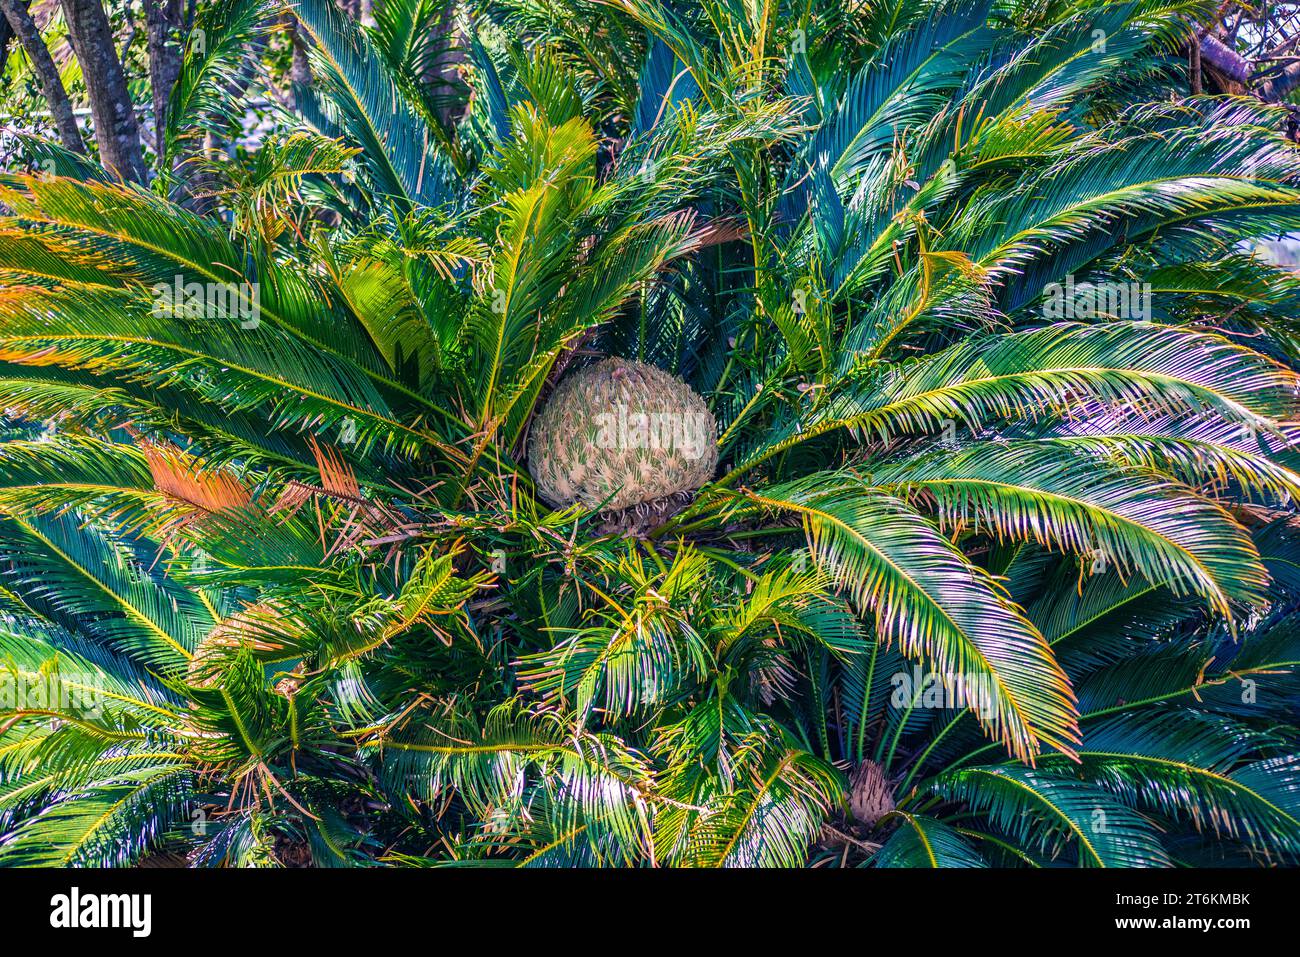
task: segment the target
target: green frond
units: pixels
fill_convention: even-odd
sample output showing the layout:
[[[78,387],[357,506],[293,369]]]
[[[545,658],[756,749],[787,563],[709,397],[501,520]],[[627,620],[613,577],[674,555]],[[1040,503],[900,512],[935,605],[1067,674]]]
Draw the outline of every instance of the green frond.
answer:
[[[892,817],[899,825],[871,859],[871,866],[880,868],[903,867],[985,867],[990,866],[957,830],[933,818],[896,811]]]
[[[182,64],[169,98],[166,128],[162,136],[162,151],[167,159],[165,170],[180,155],[184,141],[206,130],[225,132],[237,124],[236,105],[230,101],[228,91],[236,86],[241,71],[251,67],[250,54],[265,31],[266,7],[262,0],[228,0],[201,7],[195,16],[191,42],[184,48]]]
[[[82,792],[69,795],[22,822],[0,842],[0,862],[7,866],[36,867],[90,866],[95,867],[125,866],[134,862],[159,843],[163,835],[181,815],[189,793],[191,770],[178,762],[159,761],[139,769],[106,774],[102,779],[89,783]]]
[[[373,179],[376,197],[382,208],[391,204],[401,214],[413,205],[438,206],[448,199],[445,188],[446,162],[436,150],[438,138],[428,120],[412,107],[390,72],[384,69],[368,35],[334,4],[323,0],[295,0],[291,8],[313,42],[312,55],[316,78],[336,123],[361,151],[361,160]]]
[[[1034,848],[1051,860],[1063,858],[1087,867],[1139,867],[1168,866],[1170,862],[1154,826],[1101,789],[1073,778],[1016,766],[972,768],[956,771],[939,779],[934,786],[942,795],[965,803],[1017,843]]]
[[[982,726],[1019,758],[1031,761],[1044,745],[1069,751],[1078,734],[1072,691],[1041,635],[990,579],[960,553],[934,527],[900,501],[846,477],[822,479],[747,493],[759,505],[801,517],[814,555],[858,603],[874,612],[877,632],[886,640],[898,642],[902,652],[931,666],[977,716]]]
[[[991,532],[1000,538],[1027,540],[1089,557],[1099,567],[1112,562],[1123,577],[1138,572],[1151,584],[1166,584],[1177,593],[1196,592],[1221,613],[1230,614],[1229,603],[1259,601],[1267,576],[1251,539],[1224,508],[1184,488],[1146,473],[1106,466],[1095,457],[1066,453],[1034,443],[981,443],[961,452],[927,453],[886,468],[872,477],[881,487],[909,499],[933,505],[945,529]]]

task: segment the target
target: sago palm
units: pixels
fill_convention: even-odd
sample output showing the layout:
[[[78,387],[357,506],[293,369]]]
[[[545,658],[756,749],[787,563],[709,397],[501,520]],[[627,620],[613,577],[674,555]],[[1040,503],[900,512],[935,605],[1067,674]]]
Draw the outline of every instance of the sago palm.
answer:
[[[115,184],[86,160],[32,144],[62,175],[7,178],[0,235],[0,395],[16,425],[0,448],[9,701],[0,722],[0,863],[125,864],[164,849],[201,864],[501,863],[706,865],[1066,863],[1120,865],[1295,857],[1300,849],[1300,781],[1296,761],[1291,502],[1300,489],[1292,445],[1294,279],[1250,254],[1249,241],[1296,228],[1300,167],[1277,110],[1243,99],[1163,98],[1185,5],[606,3],[520,0],[462,12],[463,89],[432,88],[431,2],[384,0],[374,27],[358,27],[326,0],[293,4],[317,82],[296,91],[299,114],[239,165],[212,162],[195,136],[240,114],[221,94],[277,11],[237,0],[207,10],[162,138],[175,161],[151,193]],[[542,500],[529,471],[529,429],[561,380],[607,355],[655,366],[686,381],[717,421],[718,472],[698,489],[621,510]],[[571,428],[596,449],[599,414],[579,394]]]

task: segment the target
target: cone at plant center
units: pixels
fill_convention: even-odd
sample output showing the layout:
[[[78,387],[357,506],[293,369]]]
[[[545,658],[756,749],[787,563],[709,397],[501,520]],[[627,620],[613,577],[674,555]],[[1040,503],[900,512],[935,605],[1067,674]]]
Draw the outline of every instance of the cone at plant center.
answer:
[[[542,498],[555,507],[574,505],[617,510],[695,490],[711,479],[717,464],[716,423],[704,400],[680,379],[652,365],[612,357],[572,373],[561,381],[532,425],[528,466]]]

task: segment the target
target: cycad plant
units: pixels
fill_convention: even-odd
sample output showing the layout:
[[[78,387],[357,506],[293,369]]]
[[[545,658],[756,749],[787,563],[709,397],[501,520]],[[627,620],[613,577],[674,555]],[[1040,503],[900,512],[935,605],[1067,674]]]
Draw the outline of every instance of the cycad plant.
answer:
[[[4,677],[13,693],[0,710],[0,863],[123,865],[161,856],[195,864],[863,865],[1135,865],[1294,861],[1300,852],[1294,547],[1295,279],[1251,254],[1251,241],[1297,228],[1300,166],[1278,110],[1246,99],[1169,97],[1193,9],[1184,4],[777,3],[517,0],[458,10],[459,83],[432,82],[450,36],[428,29],[441,4],[384,0],[364,27],[324,0],[291,5],[314,72],[273,136],[236,162],[214,162],[198,137],[240,116],[229,85],[283,11],[232,0],[206,8],[169,111],[166,172],[149,191],[121,186],[87,160],[33,143],[60,175],[6,177],[0,231],[0,396],[11,426],[0,449]],[[716,420],[717,471],[703,486],[627,509],[543,499],[529,471],[530,427],[562,381],[605,356],[651,365],[684,379]],[[613,406],[573,388],[564,422],[596,448]]]

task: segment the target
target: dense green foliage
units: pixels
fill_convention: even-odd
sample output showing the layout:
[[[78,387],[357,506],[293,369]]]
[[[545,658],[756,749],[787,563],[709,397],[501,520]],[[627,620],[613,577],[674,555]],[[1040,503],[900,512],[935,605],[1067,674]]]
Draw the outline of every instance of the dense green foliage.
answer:
[[[428,65],[443,55],[433,0],[384,0],[366,28],[325,0],[294,1],[315,79],[266,141],[226,163],[195,147],[203,130],[228,130],[245,108],[226,83],[282,20],[257,0],[204,5],[163,139],[176,163],[147,190],[115,184],[91,162],[33,142],[59,176],[6,176],[0,225],[0,496],[0,676],[21,693],[0,704],[0,864],[127,864],[166,850],[198,864],[867,865],[1144,865],[1293,862],[1300,856],[1299,543],[1288,525],[1300,487],[1295,451],[1298,280],[1250,253],[1252,242],[1300,228],[1300,156],[1283,135],[1283,110],[1243,98],[1175,97],[1188,4],[849,2],[505,0],[461,13],[462,83],[434,87]],[[718,419],[719,474],[679,510],[642,517],[549,507],[536,496],[525,462],[529,421],[566,371],[608,354],[649,362],[686,379]],[[162,303],[187,283],[255,289],[257,299],[192,316]],[[1054,312],[1055,288],[1139,289],[1122,307]],[[883,773],[881,814],[850,813],[863,767]]]

